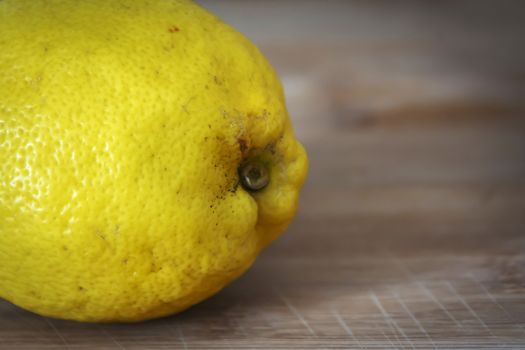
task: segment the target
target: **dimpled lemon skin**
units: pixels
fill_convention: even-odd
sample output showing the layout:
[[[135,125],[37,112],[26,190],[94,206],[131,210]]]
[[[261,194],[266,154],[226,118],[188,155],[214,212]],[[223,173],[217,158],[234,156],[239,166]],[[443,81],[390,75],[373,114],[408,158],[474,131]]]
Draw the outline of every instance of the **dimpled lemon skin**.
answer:
[[[181,0],[1,0],[0,11],[0,296],[26,309],[48,316],[92,322],[137,321],[173,314],[211,296],[250,267],[259,251],[284,230],[296,212],[298,193],[306,174],[307,158],[303,148],[294,137],[279,80],[259,51],[242,35],[193,2]],[[271,182],[265,189],[252,193],[239,185],[238,167],[251,158],[268,167]]]

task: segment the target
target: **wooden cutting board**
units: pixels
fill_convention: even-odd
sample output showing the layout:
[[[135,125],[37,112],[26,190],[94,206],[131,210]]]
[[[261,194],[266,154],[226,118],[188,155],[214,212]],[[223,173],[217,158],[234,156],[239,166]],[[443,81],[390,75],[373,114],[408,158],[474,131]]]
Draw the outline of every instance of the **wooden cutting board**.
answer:
[[[361,1],[208,1],[204,2],[255,40],[281,73],[298,136],[304,141],[311,158],[310,176],[304,190],[298,216],[286,234],[264,253],[248,273],[213,298],[177,316],[139,324],[123,325],[82,324],[39,317],[0,301],[0,349],[468,349],[525,349],[525,64],[524,1],[365,2]]]

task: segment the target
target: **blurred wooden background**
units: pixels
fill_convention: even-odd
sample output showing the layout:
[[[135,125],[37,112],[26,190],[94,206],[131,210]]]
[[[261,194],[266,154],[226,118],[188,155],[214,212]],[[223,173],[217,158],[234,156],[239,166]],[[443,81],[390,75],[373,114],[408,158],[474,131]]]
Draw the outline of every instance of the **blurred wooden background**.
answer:
[[[257,43],[282,75],[297,133],[310,152],[311,170],[297,219],[284,236],[267,250],[245,276],[211,299],[179,315],[137,325],[90,325],[40,318],[0,301],[0,349],[474,349],[525,348],[525,1],[199,1],[241,30]]]

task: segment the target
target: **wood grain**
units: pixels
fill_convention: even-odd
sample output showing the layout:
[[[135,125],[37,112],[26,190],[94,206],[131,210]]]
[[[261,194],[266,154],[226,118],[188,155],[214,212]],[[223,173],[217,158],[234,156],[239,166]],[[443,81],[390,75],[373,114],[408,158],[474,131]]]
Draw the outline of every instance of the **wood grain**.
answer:
[[[206,1],[202,2],[257,41],[282,76],[298,136],[304,141],[311,157],[311,172],[301,200],[299,215],[286,234],[266,251],[246,275],[211,299],[177,316],[135,325],[92,325],[42,318],[19,309],[6,302],[0,302],[0,349],[501,349],[525,349],[525,65],[524,3],[520,1],[450,1],[428,2],[406,1],[289,1],[270,2],[260,1]]]

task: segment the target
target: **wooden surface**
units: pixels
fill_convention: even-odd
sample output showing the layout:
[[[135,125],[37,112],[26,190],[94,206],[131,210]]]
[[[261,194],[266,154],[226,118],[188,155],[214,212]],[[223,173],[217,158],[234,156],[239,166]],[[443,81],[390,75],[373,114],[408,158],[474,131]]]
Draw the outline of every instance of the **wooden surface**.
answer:
[[[0,349],[501,349],[525,349],[525,63],[524,3],[520,1],[383,1],[274,1],[208,1],[204,2],[256,41],[282,75],[297,131],[310,153],[311,170],[297,219],[284,236],[266,251],[247,274],[211,299],[175,317],[134,325],[91,325],[41,318],[0,301]]]

